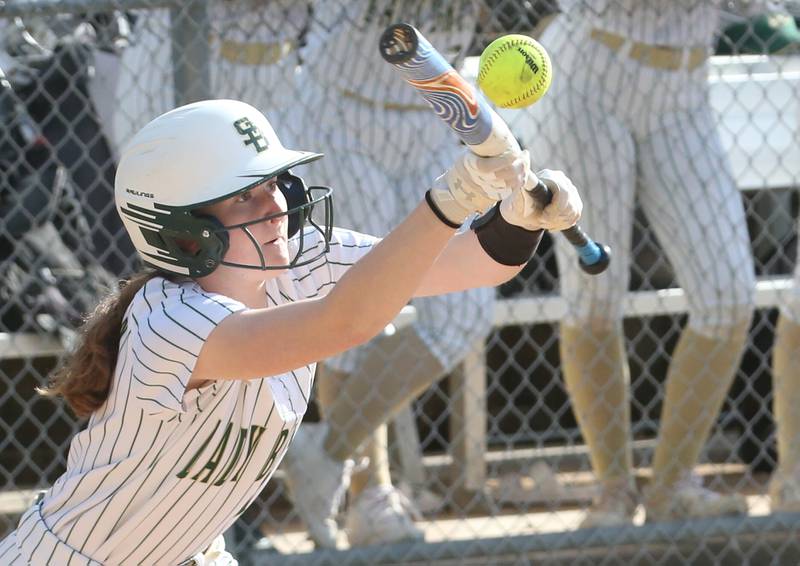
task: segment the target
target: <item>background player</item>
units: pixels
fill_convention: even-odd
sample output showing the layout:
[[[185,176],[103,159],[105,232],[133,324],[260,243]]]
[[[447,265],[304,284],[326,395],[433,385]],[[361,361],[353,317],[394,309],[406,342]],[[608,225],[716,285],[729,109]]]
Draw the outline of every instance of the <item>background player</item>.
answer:
[[[271,124],[282,133],[283,143],[292,144],[299,123],[288,116],[296,106],[299,82],[297,76],[301,71],[298,50],[308,19],[308,2],[292,0],[219,0],[209,4],[211,32],[209,40],[211,55],[209,66],[211,83],[208,90],[210,96],[243,100],[264,112],[269,112]],[[118,147],[150,119],[168,110],[175,104],[175,90],[171,72],[173,55],[170,42],[163,39],[169,28],[169,10],[149,10],[139,13],[131,43],[122,53],[122,71],[116,93],[117,111],[114,117],[114,138]],[[281,85],[270,89],[268,85]]]
[[[585,196],[590,206],[583,222],[589,232],[616,251],[609,270],[597,278],[583,275],[560,242],[557,252],[562,294],[571,308],[560,327],[561,360],[567,387],[602,490],[583,526],[613,525],[631,521],[638,500],[633,471],[630,434],[629,371],[622,326],[622,303],[628,289],[634,202],[640,203],[689,300],[689,319],[671,358],[653,463],[653,478],[645,502],[648,521],[746,512],[746,501],[739,495],[718,495],[699,486],[690,476],[735,374],[745,342],[753,308],[754,273],[743,206],[718,139],[715,121],[709,106],[706,59],[719,22],[719,3],[710,1],[670,2],[617,0],[590,2],[560,2],[566,13],[556,17],[540,39],[549,52],[555,53],[553,91],[524,115],[535,122],[536,139],[523,140],[537,158],[573,170],[580,184],[591,188]]]
[[[796,265],[794,277],[794,295],[781,307],[776,332],[773,353],[773,408],[775,417],[777,438],[778,466],[774,472],[769,488],[772,511],[800,512],[800,443],[797,438],[800,433],[800,422],[797,409],[800,396],[800,389],[797,385],[797,369],[800,359],[800,301],[796,295],[796,290],[800,288],[800,269]]]
[[[494,285],[516,274],[536,248],[544,227],[563,228],[577,221],[581,202],[569,180],[551,184],[556,198],[544,211],[534,211],[525,187],[536,181],[524,153],[510,153],[486,160],[465,154],[437,182],[417,208],[383,240],[331,227],[328,213],[322,223],[307,221],[315,206],[329,212],[330,190],[310,188],[288,170],[319,158],[319,154],[284,149],[264,115],[245,103],[217,99],[188,105],[164,114],[144,127],[123,150],[115,182],[116,205],[136,249],[154,270],[139,274],[99,306],[84,330],[83,341],[55,378],[50,392],[63,395],[79,415],[90,416],[87,428],[72,440],[66,473],[21,518],[18,529],[0,542],[0,562],[8,565],[66,563],[76,557],[88,563],[179,564],[194,556],[196,563],[236,564],[224,551],[218,538],[261,491],[280,462],[305,413],[313,381],[315,361],[340,352],[381,331],[412,295],[453,291],[470,284]],[[492,206],[504,194],[499,214],[482,228],[453,237],[454,228],[476,209]],[[495,262],[500,253],[515,255],[517,266]]]
[[[324,112],[305,112],[306,126],[301,130],[318,141],[328,158],[311,166],[316,176],[338,189],[344,198],[337,207],[337,223],[367,233],[383,235],[415,206],[417,187],[451,161],[460,149],[449,129],[431,119],[429,106],[378,56],[378,38],[387,25],[403,20],[414,24],[457,69],[472,42],[482,3],[472,0],[458,0],[453,2],[423,1],[358,0],[347,2],[316,2],[301,56],[304,63],[302,108],[321,108]],[[354,475],[346,526],[351,546],[422,538],[422,533],[411,520],[410,502],[393,486],[389,471],[385,422],[391,407],[403,407],[397,400],[409,402],[455,367],[475,343],[485,337],[491,328],[495,290],[487,288],[415,300],[416,322],[391,336],[383,336],[338,358],[326,361],[327,379],[318,380],[320,406],[329,428],[316,431],[328,451],[341,459],[357,446],[351,438],[368,429],[372,434],[362,453],[370,459],[367,469]],[[317,544],[330,547],[336,543],[334,485],[322,480],[320,468],[308,468],[301,489],[293,489],[293,497]],[[355,388],[352,398],[343,399],[340,393],[346,385]],[[307,451],[300,442],[291,451]],[[307,486],[321,486],[318,494]],[[370,406],[369,415],[362,411],[364,405]],[[298,477],[293,466],[290,477]]]

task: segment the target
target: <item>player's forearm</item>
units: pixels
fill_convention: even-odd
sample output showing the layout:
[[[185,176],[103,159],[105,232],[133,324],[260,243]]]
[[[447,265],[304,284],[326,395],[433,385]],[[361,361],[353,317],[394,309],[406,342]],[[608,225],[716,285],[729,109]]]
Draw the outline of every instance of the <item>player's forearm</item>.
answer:
[[[363,340],[371,338],[388,324],[413,295],[453,235],[454,230],[448,227],[437,218],[426,203],[422,202],[407,218],[352,267],[347,272],[325,299],[328,311],[333,318],[345,317]]]
[[[508,281],[520,272],[524,265],[514,266],[502,265],[494,260],[484,251],[473,230],[468,230],[451,239],[445,249],[428,272],[416,292],[416,297],[429,296],[479,287],[493,287]]]
[[[448,227],[437,218],[426,203],[422,203],[399,226],[349,269],[326,296],[268,308],[251,309],[229,316],[210,334],[191,377],[195,384],[207,379],[250,379],[267,375],[276,375],[340,353],[374,337],[391,321],[412,296],[424,276],[453,235],[454,230]]]

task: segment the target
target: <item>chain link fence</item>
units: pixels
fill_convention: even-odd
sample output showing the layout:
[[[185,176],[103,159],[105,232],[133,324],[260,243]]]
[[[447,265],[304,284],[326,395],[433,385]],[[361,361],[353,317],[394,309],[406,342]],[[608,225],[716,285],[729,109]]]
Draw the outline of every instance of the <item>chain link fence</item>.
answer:
[[[371,457],[339,515],[339,550],[316,548],[284,482],[285,466],[225,537],[240,563],[529,563],[797,563],[800,495],[796,359],[800,338],[800,301],[796,289],[798,189],[800,177],[800,4],[789,2],[502,0],[345,0],[77,1],[25,0],[0,4],[0,247],[3,266],[0,277],[0,537],[11,530],[38,490],[49,487],[66,468],[68,441],[82,426],[65,407],[36,395],[98,297],[138,265],[113,205],[115,162],[126,139],[151,119],[178,104],[209,97],[242,99],[265,111],[285,145],[324,152],[327,158],[299,172],[309,181],[334,187],[337,224],[382,236],[462,150],[453,136],[378,55],[377,39],[387,24],[411,22],[472,81],[481,49],[502,33],[537,36],[553,58],[553,84],[548,95],[527,110],[499,110],[539,168],[563,169],[576,182],[586,205],[581,225],[614,250],[611,270],[593,280],[580,274],[559,236],[546,235],[537,255],[515,279],[497,288],[418,302],[369,347],[319,365],[319,402],[306,416],[307,426],[326,421],[332,436],[375,424],[361,414],[369,403],[382,408],[389,431],[377,426],[360,454]],[[325,418],[359,378],[365,396],[353,397],[350,422]],[[320,484],[311,473],[308,489]]]

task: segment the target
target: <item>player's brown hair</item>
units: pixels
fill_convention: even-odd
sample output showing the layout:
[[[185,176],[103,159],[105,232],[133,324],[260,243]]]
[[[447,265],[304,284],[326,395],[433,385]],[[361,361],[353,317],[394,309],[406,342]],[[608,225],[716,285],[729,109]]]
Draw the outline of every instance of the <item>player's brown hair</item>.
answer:
[[[87,417],[99,408],[107,399],[116,365],[124,315],[134,296],[149,280],[160,274],[156,271],[149,270],[136,273],[126,281],[121,281],[118,289],[104,298],[86,319],[80,330],[78,343],[74,349],[54,372],[47,387],[38,389],[39,393],[46,396],[62,396],[76,415],[80,417]]]

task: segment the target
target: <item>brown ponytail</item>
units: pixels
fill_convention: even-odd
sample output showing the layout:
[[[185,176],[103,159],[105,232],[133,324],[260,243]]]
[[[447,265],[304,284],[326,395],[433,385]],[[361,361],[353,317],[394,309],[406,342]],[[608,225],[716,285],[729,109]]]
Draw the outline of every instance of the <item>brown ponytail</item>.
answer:
[[[105,297],[88,317],[81,328],[78,343],[74,351],[69,354],[53,374],[47,388],[38,389],[39,393],[46,396],[62,396],[77,416],[88,417],[104,403],[108,395],[117,359],[123,317],[135,294],[150,280],[160,273],[149,270],[138,273],[126,281],[122,281],[118,290]]]

